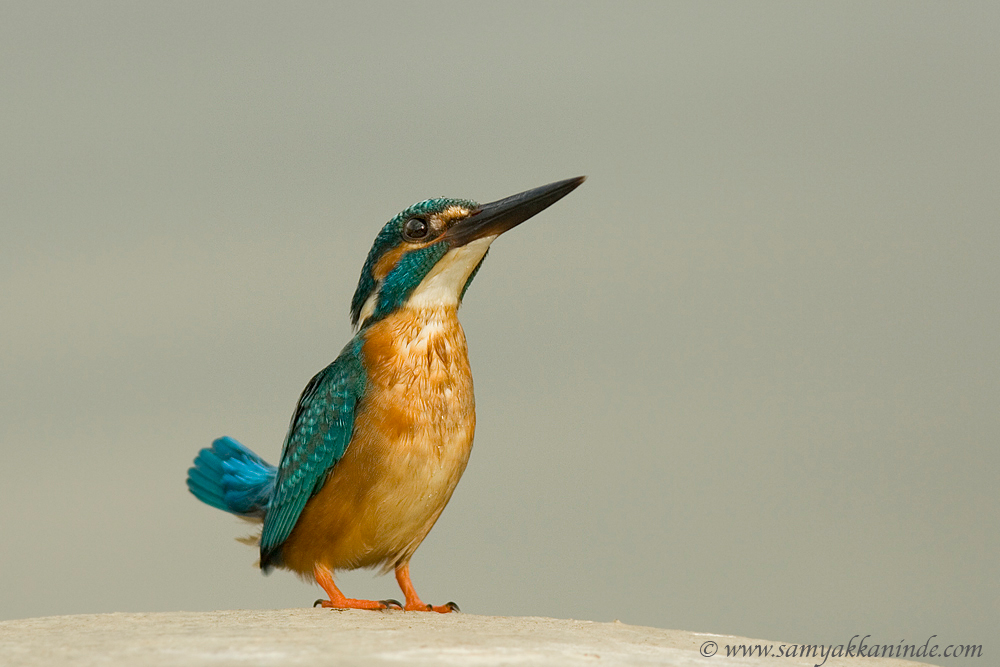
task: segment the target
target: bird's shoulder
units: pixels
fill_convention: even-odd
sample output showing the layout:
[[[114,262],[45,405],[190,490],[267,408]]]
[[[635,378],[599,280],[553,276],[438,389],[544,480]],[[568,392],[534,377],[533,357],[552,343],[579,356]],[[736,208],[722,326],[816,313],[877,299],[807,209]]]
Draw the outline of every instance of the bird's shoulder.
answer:
[[[281,472],[296,469],[316,458],[312,455],[332,437],[338,436],[345,428],[349,431],[351,424],[349,420],[356,404],[364,390],[364,371],[361,359],[361,340],[356,336],[333,362],[316,374],[305,387],[296,406],[285,441],[279,466]],[[282,477],[289,480],[289,475],[279,474],[279,483]],[[327,436],[317,441],[319,435]],[[342,450],[336,456],[339,460]]]

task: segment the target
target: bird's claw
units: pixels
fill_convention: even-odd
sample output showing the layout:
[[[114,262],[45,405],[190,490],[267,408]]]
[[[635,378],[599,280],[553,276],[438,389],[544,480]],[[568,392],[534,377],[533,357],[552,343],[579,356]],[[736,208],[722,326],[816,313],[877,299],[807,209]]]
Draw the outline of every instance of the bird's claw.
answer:
[[[460,613],[461,611],[459,607],[455,602],[451,601],[448,601],[445,606],[449,608],[452,612],[458,612]]]
[[[323,599],[318,599],[314,602],[313,606],[314,608],[320,606],[321,606],[324,601]]]
[[[384,605],[384,610],[395,609],[402,611],[404,606],[398,601],[394,599],[386,599],[384,600],[379,600],[380,604]]]

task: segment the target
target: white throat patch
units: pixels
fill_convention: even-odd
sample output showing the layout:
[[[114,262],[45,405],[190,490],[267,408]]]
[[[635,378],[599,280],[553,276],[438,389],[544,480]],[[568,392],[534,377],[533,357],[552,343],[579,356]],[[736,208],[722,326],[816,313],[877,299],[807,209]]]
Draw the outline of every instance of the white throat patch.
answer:
[[[485,255],[496,234],[477,239],[459,247],[449,250],[435,265],[410,296],[406,305],[414,308],[432,308],[442,306],[457,306],[462,291],[472,272]]]

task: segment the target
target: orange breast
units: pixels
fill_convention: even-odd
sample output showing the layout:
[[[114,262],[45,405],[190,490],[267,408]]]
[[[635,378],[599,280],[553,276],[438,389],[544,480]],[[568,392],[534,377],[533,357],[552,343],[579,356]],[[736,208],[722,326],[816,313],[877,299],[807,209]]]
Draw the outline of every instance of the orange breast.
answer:
[[[352,440],[321,491],[310,500],[282,550],[285,567],[306,574],[311,573],[316,562],[333,569],[381,566],[389,568],[408,560],[430,530],[450,498],[469,458],[475,426],[474,394],[465,337],[453,306],[436,309],[403,310],[365,329],[363,352],[367,388],[356,412]]]

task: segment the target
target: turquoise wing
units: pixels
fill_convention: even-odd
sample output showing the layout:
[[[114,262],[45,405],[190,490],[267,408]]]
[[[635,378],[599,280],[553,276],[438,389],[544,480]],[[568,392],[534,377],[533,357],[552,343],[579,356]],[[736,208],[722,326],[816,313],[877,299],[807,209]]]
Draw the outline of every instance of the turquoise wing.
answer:
[[[361,339],[355,339],[342,352],[335,361],[312,378],[300,397],[286,437],[275,483],[274,495],[266,512],[260,544],[260,566],[266,573],[272,565],[280,563],[280,548],[295,526],[307,502],[324,484],[330,471],[342,457],[352,437],[356,405],[364,390],[364,374],[360,358]]]

